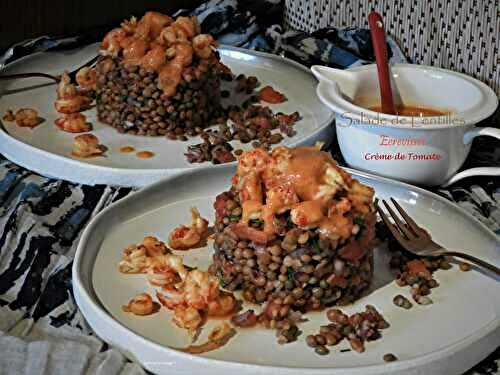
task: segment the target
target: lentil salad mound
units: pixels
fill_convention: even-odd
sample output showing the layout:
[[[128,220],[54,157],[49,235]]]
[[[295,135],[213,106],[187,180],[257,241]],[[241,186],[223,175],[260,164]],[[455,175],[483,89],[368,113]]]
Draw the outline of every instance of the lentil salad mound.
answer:
[[[281,103],[286,100],[285,96],[268,85],[258,92],[254,90],[261,84],[256,77],[242,74],[234,75],[230,68],[222,63],[217,49],[218,43],[211,35],[202,33],[196,17],[172,17],[156,12],[147,12],[139,21],[134,17],[107,33],[101,44],[96,69],[91,69],[93,80],[92,95],[96,97],[98,120],[113,127],[120,133],[144,136],[163,136],[171,140],[187,141],[191,137],[200,136],[202,143],[188,145],[185,155],[189,163],[211,162],[215,164],[233,162],[243,150],[239,148],[235,149],[229,142],[238,141],[242,144],[250,143],[255,148],[259,147],[267,149],[283,140],[284,136],[293,137],[296,133],[293,126],[301,117],[298,112],[288,114],[277,112],[259,102]],[[222,99],[233,95],[231,103],[222,105]],[[231,91],[221,89],[221,81],[231,86]]]
[[[339,167],[329,154],[314,147],[303,147],[292,149],[279,147],[270,152],[258,148],[242,154],[230,189],[217,196],[214,206],[216,211],[214,253],[211,271],[216,274],[224,287],[230,290],[242,290],[242,296],[247,301],[260,304],[265,303],[264,309],[268,311],[276,298],[291,309],[300,311],[319,310],[326,306],[350,303],[363,295],[369,286],[373,276],[373,253],[376,217],[373,201],[374,190],[360,183]]]
[[[179,17],[175,19],[157,12],[148,12],[138,21],[134,18],[123,23],[121,27],[111,30],[105,37],[101,45],[100,58],[97,64],[97,108],[99,120],[112,126],[122,133],[153,136],[164,135],[173,138],[199,134],[211,119],[218,117],[222,114],[220,102],[220,75],[228,69],[220,63],[220,59],[214,48],[217,44],[211,35],[201,33],[196,17]]]

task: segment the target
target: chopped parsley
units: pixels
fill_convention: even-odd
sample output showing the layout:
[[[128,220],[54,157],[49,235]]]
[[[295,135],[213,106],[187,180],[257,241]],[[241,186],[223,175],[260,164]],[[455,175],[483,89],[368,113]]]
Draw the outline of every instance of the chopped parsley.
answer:
[[[365,225],[364,219],[361,217],[357,217],[353,219],[353,223],[358,225],[360,229],[359,230],[355,237],[357,240],[361,235],[366,226]]]
[[[288,280],[292,281],[296,280],[294,278],[295,272],[293,268],[288,266],[287,271]]]
[[[248,222],[253,226],[260,226],[264,224],[264,221],[260,219],[253,219]]]
[[[242,215],[231,215],[230,214],[229,219],[232,222],[236,222],[240,220],[241,216]]]
[[[319,245],[319,240],[317,239],[313,239],[312,244],[312,245],[314,249],[317,254],[321,254],[321,249]]]
[[[218,276],[221,286],[224,287],[226,286],[226,281],[225,283],[223,272],[219,272],[217,276]]]
[[[354,218],[353,222],[361,227],[364,227],[364,219],[361,217],[357,217],[355,218]]]

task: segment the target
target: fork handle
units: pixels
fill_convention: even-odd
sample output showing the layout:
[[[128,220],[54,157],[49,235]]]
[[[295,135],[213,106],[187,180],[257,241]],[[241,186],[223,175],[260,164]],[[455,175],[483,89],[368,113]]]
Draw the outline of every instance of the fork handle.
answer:
[[[465,259],[496,274],[496,275],[500,276],[500,268],[497,267],[489,263],[468,254],[457,252],[451,251],[447,251],[442,253],[439,255],[450,256]]]
[[[17,74],[0,75],[0,80],[18,79],[29,78],[33,78],[37,77],[46,78],[59,82],[60,78],[59,77],[43,73],[21,73]]]

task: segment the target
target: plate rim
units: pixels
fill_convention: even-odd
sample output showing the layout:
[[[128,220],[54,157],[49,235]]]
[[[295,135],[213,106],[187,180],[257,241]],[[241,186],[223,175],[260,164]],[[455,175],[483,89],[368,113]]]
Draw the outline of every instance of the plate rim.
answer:
[[[213,169],[219,169],[226,166],[236,165],[236,161],[224,164],[214,164],[207,162],[188,167],[164,168],[134,168],[130,169],[92,164],[63,155],[56,154],[29,144],[11,135],[0,117],[0,152],[9,160],[41,175],[50,176],[52,168],[44,167],[44,164],[57,163],[62,167],[58,170],[66,168],[78,168],[85,177],[94,172],[99,175],[111,173],[117,176],[139,176],[138,184],[107,183],[100,177],[92,179],[86,177],[80,179],[77,173],[75,179],[71,179],[71,173],[63,173],[65,177],[56,177],[69,181],[87,184],[109,184],[127,187],[134,186],[144,186],[168,174],[178,174],[196,170]],[[221,55],[225,51],[232,51],[282,62],[295,67],[317,81],[311,71],[304,65],[283,56],[227,45],[220,45]],[[328,118],[315,130],[300,140],[293,141],[286,147],[295,147],[309,142],[315,139],[323,132],[327,131],[330,126],[332,133],[336,114],[317,97],[319,104],[325,107],[329,114]],[[55,52],[53,51],[44,51],[25,56],[1,69],[0,72],[12,66],[21,65],[24,61],[34,57]],[[79,51],[96,43],[92,43],[72,50]],[[33,158],[42,159],[34,162],[30,162]],[[19,150],[20,152],[12,152],[12,148]],[[26,157],[21,155],[31,155]]]
[[[82,281],[82,260],[86,244],[95,229],[108,214],[129,202],[159,188],[164,184],[173,184],[179,179],[189,178],[199,174],[210,173],[210,169],[197,169],[184,174],[165,178],[108,206],[94,217],[86,227],[79,241],[75,254],[72,267],[73,289],[78,305],[84,316],[80,303],[85,302],[96,316],[114,330],[118,330],[120,334],[132,335],[148,349],[154,349],[181,361],[185,360],[208,366],[213,365],[223,366],[230,370],[242,369],[260,371],[279,371],[285,374],[298,374],[304,371],[315,375],[341,374],[347,371],[352,374],[357,373],[381,373],[385,370],[410,370],[432,362],[450,357],[458,351],[488,338],[492,333],[500,332],[500,316],[489,322],[476,331],[461,340],[434,352],[420,356],[391,363],[351,367],[331,368],[289,367],[235,362],[198,356],[179,351],[152,341],[129,328],[113,317],[98,300],[94,300]],[[413,185],[349,168],[343,168],[348,172],[354,175],[400,187],[408,191],[415,191],[420,194],[430,197],[456,210],[474,223],[492,240],[500,244],[498,236],[485,225],[461,207],[432,192]],[[225,166],[228,170],[233,169],[233,165]],[[224,173],[220,169],[218,173]],[[90,288],[92,283],[90,278]],[[139,361],[143,367],[143,362]],[[498,335],[494,335],[493,339]]]

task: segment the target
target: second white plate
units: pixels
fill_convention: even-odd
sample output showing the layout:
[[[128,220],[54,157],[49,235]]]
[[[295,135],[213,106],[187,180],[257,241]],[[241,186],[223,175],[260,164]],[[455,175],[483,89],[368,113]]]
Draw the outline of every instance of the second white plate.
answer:
[[[107,156],[88,159],[79,159],[71,155],[74,134],[62,132],[54,124],[54,120],[60,115],[55,111],[56,87],[45,79],[27,79],[0,82],[0,115],[9,109],[15,110],[25,107],[35,108],[46,121],[35,129],[21,128],[10,122],[4,122],[0,129],[0,152],[14,162],[41,174],[86,184],[109,184],[127,186],[145,186],[166,176],[177,174],[196,168],[219,168],[211,163],[189,164],[184,155],[188,145],[202,142],[198,136],[186,142],[172,141],[162,137],[150,137],[119,134],[114,128],[98,122],[95,108],[84,113],[95,128],[93,132],[108,149]],[[303,118],[294,125],[297,133],[293,138],[285,137],[283,144],[289,146],[312,144],[319,140],[328,141],[334,129],[330,125],[334,118],[333,112],[320,102],[315,92],[317,81],[307,68],[293,61],[279,56],[231,47],[222,46],[219,50],[222,60],[236,74],[255,75],[263,85],[270,85],[287,96],[287,102],[270,106],[273,110],[288,113],[299,111]],[[36,71],[57,74],[64,70],[73,70],[97,54],[98,45],[94,44],[75,51],[41,53],[16,62],[2,74]],[[138,151],[145,150],[154,152],[156,157],[149,159],[136,158],[135,153],[123,154],[118,151],[121,146],[132,146]],[[249,149],[250,144],[244,145],[234,142],[235,148]]]

